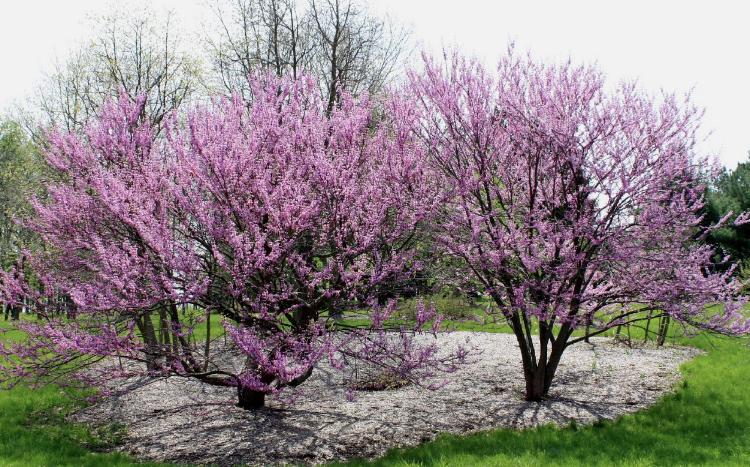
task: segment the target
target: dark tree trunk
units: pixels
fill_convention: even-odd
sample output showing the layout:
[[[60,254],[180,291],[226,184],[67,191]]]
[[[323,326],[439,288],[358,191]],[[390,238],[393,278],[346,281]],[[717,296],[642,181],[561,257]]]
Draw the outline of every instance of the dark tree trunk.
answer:
[[[265,393],[263,392],[252,390],[241,385],[237,385],[238,399],[237,406],[247,410],[256,410],[264,407],[265,403]]]
[[[544,383],[546,372],[546,365],[541,365],[534,370],[524,371],[526,387],[525,391],[524,400],[529,401],[538,402],[543,400],[547,395],[548,387],[546,391]]]
[[[626,328],[627,330],[627,343],[628,347],[632,347],[632,343],[631,326],[630,324],[627,324]]]
[[[163,349],[167,350],[171,347],[170,330],[170,325],[167,316],[166,311],[162,305],[158,309],[159,321],[159,325],[158,334],[156,334],[157,339],[159,343]],[[175,356],[177,353],[175,350]]]
[[[590,343],[590,326],[592,325],[588,321],[585,327],[585,331],[584,342],[589,343]]]
[[[531,323],[522,313],[511,312],[504,315],[513,331],[520,349],[526,387],[524,397],[528,401],[541,401],[547,397],[561,358],[568,345],[568,340],[574,330],[567,324],[561,325],[556,337],[554,335],[554,323],[541,320],[538,320],[539,329],[538,334],[538,355],[534,342]],[[502,300],[495,297],[496,303],[502,308],[503,304]]]
[[[526,388],[524,397],[526,401],[533,401],[538,402],[547,398],[563,352],[564,347],[553,346],[551,353],[546,361],[539,361],[535,368],[524,368],[524,372]]]
[[[8,320],[8,316],[7,313],[9,313],[10,317],[10,319],[14,321],[18,321],[20,318],[21,311],[22,307],[18,305],[9,305],[8,310],[7,312],[6,310],[6,321]]]

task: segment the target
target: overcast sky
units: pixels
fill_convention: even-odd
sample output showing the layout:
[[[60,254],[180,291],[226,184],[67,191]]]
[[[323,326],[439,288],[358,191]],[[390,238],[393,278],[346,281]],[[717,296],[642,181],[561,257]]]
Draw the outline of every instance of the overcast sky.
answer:
[[[650,93],[662,90],[684,92],[693,89],[695,103],[707,109],[703,127],[709,139],[700,147],[704,151],[716,154],[729,168],[746,159],[750,144],[750,28],[748,24],[750,9],[741,1],[654,1],[631,0],[626,2],[577,1],[370,0],[370,8],[379,13],[387,13],[411,28],[417,46],[434,52],[446,47],[457,47],[492,64],[510,41],[542,58],[559,61],[570,57],[576,62],[597,63],[612,81],[637,79]],[[86,36],[86,15],[105,10],[106,3],[95,0],[66,1],[24,0],[3,3],[0,27],[0,110],[24,100],[57,58],[62,58]],[[155,10],[173,9],[186,30],[198,30],[206,14],[203,0],[155,0]]]

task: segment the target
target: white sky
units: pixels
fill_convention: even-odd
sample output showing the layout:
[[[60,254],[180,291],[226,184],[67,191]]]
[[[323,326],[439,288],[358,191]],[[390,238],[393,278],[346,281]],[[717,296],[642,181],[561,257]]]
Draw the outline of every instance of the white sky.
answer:
[[[711,133],[702,150],[717,155],[729,168],[746,159],[750,144],[750,33],[750,5],[743,1],[720,0],[704,1],[630,0],[626,2],[520,0],[504,1],[458,0],[370,0],[373,11],[389,14],[413,29],[413,38],[420,48],[438,52],[442,47],[455,47],[478,56],[491,66],[512,40],[519,50],[531,50],[535,55],[551,60],[561,60],[571,57],[577,62],[596,63],[612,81],[637,79],[651,93],[661,90],[683,92],[692,88],[695,103],[705,108],[704,130]],[[107,3],[95,0],[64,1],[25,0],[4,3],[0,12],[0,110],[21,102],[41,80],[56,58],[62,58],[86,36],[86,15],[106,10]],[[197,29],[206,16],[203,0],[155,0],[155,10],[173,9],[186,28]]]

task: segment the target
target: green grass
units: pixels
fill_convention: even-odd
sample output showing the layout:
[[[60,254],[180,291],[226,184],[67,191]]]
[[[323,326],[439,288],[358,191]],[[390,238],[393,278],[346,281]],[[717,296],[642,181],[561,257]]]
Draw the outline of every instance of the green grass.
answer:
[[[396,326],[413,323],[416,304],[420,301],[434,305],[443,318],[441,329],[449,330],[503,333],[511,333],[512,330],[491,300],[484,298],[469,304],[464,298],[434,296],[428,299],[422,297],[405,300],[399,304],[396,310],[386,324]],[[344,313],[345,318],[337,320],[338,323],[348,326],[368,327],[371,323],[367,310],[355,310]],[[635,342],[641,342],[644,338],[645,321],[622,328],[620,337],[624,339],[628,338]],[[672,325],[669,329],[668,338],[670,343],[682,335],[682,328]],[[649,339],[653,338],[658,328],[658,319],[653,319],[649,325]],[[602,337],[615,337],[617,329],[612,328],[598,336]],[[572,334],[573,338],[585,335],[584,328],[578,328]],[[531,329],[534,334],[538,333],[538,321],[531,321]],[[555,332],[559,331],[559,325],[555,325]],[[492,313],[487,313],[488,307]],[[428,321],[426,328],[430,325]]]
[[[56,387],[49,386],[41,389],[32,389],[25,387],[17,387],[11,390],[0,389],[0,466],[123,466],[134,465],[134,461],[123,454],[102,452],[112,447],[117,441],[120,432],[116,426],[105,427],[94,431],[82,425],[70,423],[65,420],[65,415],[77,406],[73,398]],[[0,334],[0,338],[6,341],[22,339],[22,334],[15,331]],[[9,327],[8,323],[0,321],[0,329]]]
[[[373,463],[356,460],[344,465],[404,466],[547,465],[750,465],[750,391],[746,388],[750,377],[750,349],[745,341],[698,336],[691,339],[675,336],[676,341],[704,349],[708,353],[682,366],[685,381],[676,393],[667,397],[650,409],[609,422],[599,423],[593,426],[558,428],[548,426],[524,431],[496,430],[464,437],[444,434],[435,441],[411,449],[395,450]],[[70,398],[53,386],[39,391],[22,388],[0,392],[0,466],[94,465],[109,466],[134,465],[134,461],[126,456],[99,452],[117,441],[117,429],[93,433],[83,426],[65,423],[64,414],[76,405]],[[501,324],[483,324],[469,320],[452,322],[458,329],[502,332],[508,328]],[[642,331],[635,329],[632,335],[634,339],[642,338]],[[212,336],[221,325],[212,321]],[[205,336],[205,328],[198,327],[195,332]]]
[[[205,341],[208,334],[208,324],[205,319],[205,312],[189,305],[186,309],[179,308],[180,322],[183,326],[192,327],[193,330],[190,338],[199,341]],[[224,335],[225,332],[222,323],[224,319],[221,315],[215,314],[210,314],[210,333],[212,339],[218,338]],[[162,323],[159,314],[155,312],[151,314],[151,320],[156,331],[159,332],[162,328]]]
[[[12,390],[0,392],[0,465],[5,466],[119,466],[132,465],[132,460],[122,454],[97,452],[110,447],[112,442],[116,442],[117,434],[116,430],[104,430],[94,433],[81,425],[66,423],[63,416],[74,405],[70,398],[55,387],[47,387],[41,390],[33,390],[19,387]]]

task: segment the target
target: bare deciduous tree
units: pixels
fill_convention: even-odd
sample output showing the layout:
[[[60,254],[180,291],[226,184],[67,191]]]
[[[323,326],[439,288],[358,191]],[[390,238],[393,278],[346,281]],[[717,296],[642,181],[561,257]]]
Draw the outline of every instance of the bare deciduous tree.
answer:
[[[57,66],[32,99],[32,106],[36,113],[30,120],[29,128],[33,131],[40,127],[56,125],[69,131],[80,131],[87,122],[97,114],[102,104],[108,99],[116,97],[121,90],[132,99],[144,95],[146,100],[142,116],[156,131],[164,117],[192,96],[198,88],[200,71],[198,62],[183,50],[169,13],[161,20],[149,11],[136,14],[122,11],[114,11],[91,21],[99,25],[92,40]]]
[[[268,69],[279,75],[289,74],[296,78],[303,71],[317,78],[327,102],[329,113],[333,109],[342,88],[356,95],[364,91],[372,93],[379,91],[392,75],[404,55],[409,32],[387,19],[379,18],[371,14],[358,2],[351,0],[311,0],[305,6],[294,0],[232,0],[228,7],[224,1],[216,0],[212,7],[218,24],[206,38],[210,59],[221,88],[230,93],[236,92],[248,97],[247,76],[259,69]]]
[[[299,13],[297,5],[293,0],[232,0],[227,7],[224,2],[216,1],[212,6],[216,22],[215,34],[206,36],[206,43],[211,62],[220,88],[229,93],[236,92],[247,98],[249,97],[248,76],[256,69],[271,69],[279,76],[289,74],[296,78],[299,72],[310,67],[312,56],[311,24],[308,17]]]
[[[321,78],[328,98],[328,112],[332,110],[338,98],[338,89],[345,89],[355,94],[365,91],[375,93],[388,81],[403,55],[408,33],[391,22],[372,16],[357,2],[346,0],[310,0],[310,11],[315,27],[317,44],[315,65],[317,73]]]

